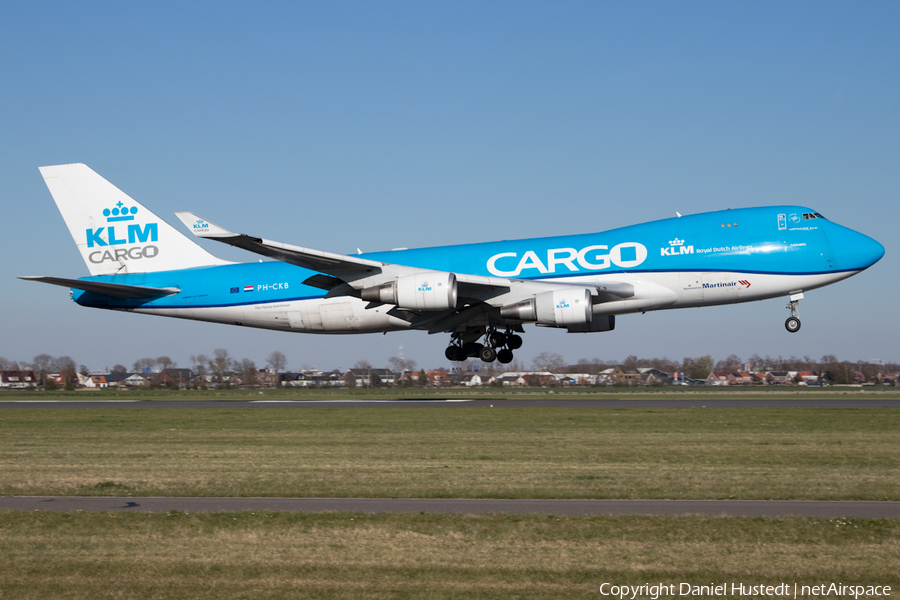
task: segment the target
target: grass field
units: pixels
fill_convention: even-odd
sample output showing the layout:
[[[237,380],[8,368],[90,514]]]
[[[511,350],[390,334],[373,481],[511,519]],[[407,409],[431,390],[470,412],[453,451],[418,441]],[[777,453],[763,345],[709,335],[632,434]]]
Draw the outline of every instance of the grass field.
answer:
[[[233,408],[175,409],[162,407],[150,409],[5,410],[0,421],[0,495],[271,496],[395,497],[781,499],[833,499],[900,500],[900,411],[887,409],[724,409],[392,408]]]
[[[604,517],[408,515],[244,513],[186,514],[0,512],[0,597],[21,600],[55,598],[220,598],[598,598],[602,583],[621,585],[740,583],[756,585],[841,583],[897,586],[900,557],[900,520],[880,521],[682,517]]]

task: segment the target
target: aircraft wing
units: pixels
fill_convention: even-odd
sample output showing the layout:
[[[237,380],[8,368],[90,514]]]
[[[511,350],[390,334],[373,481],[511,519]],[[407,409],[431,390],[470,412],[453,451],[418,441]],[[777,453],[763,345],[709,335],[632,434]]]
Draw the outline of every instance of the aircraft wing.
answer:
[[[212,239],[284,262],[322,273],[333,275],[337,277],[354,273],[371,273],[384,266],[382,262],[295,246],[242,234],[233,233],[190,212],[179,212],[175,214],[196,237]]]
[[[231,232],[190,212],[178,212],[176,216],[198,237],[212,239],[268,257],[314,271],[318,273],[306,279],[303,284],[327,290],[326,298],[348,295],[370,301],[370,307],[391,303],[405,310],[431,312],[449,311],[432,329],[444,330],[461,322],[482,317],[492,306],[495,320],[497,308],[502,309],[499,314],[515,321],[536,320],[534,297],[542,296],[541,305],[548,307],[558,293],[562,297],[574,294],[585,298],[585,304],[580,304],[587,313],[579,318],[590,320],[590,305],[620,300],[634,296],[634,285],[623,282],[606,282],[602,284],[582,282],[520,280],[438,271],[320,251]],[[428,289],[454,290],[449,294],[425,298],[409,292],[428,281],[442,287]]]
[[[18,279],[41,282],[73,289],[77,289],[123,299],[152,299],[176,294],[180,292],[179,288],[171,287],[159,288],[92,281],[88,281],[42,276],[22,276]]]

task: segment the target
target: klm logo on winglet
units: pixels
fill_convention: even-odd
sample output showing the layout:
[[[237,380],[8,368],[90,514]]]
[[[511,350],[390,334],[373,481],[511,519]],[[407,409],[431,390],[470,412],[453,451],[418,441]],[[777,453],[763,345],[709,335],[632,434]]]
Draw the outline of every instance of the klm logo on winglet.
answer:
[[[123,230],[121,225],[118,234],[115,225],[109,225],[95,229],[90,228],[86,229],[86,239],[88,248],[138,244],[136,243],[158,242],[158,223],[147,223],[143,226],[138,223],[131,223]],[[143,258],[152,258],[158,255],[158,247],[151,245],[141,247],[119,248],[112,250],[96,251],[89,254],[88,259],[93,263],[98,264],[106,261],[133,260]],[[137,207],[127,207],[120,201],[112,208],[105,208],[102,213],[108,223],[115,223],[135,220],[135,215],[139,212]],[[106,238],[101,237],[105,230]]]
[[[191,225],[195,233],[209,230],[209,223],[202,219],[198,219]]]

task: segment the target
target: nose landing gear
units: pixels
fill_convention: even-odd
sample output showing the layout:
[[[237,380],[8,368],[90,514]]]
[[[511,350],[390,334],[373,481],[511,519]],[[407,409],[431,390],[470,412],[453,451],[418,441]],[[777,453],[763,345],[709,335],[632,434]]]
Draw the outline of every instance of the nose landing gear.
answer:
[[[790,301],[785,307],[791,310],[791,315],[785,322],[785,327],[789,333],[796,333],[801,328],[801,323],[798,317],[798,310],[799,300],[803,299],[803,293],[799,293],[790,295]]]

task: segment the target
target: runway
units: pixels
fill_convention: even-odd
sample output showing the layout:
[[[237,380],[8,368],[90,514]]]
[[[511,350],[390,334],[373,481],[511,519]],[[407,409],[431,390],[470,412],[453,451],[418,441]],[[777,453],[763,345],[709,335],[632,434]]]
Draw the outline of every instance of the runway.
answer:
[[[900,408],[900,398],[874,396],[867,398],[815,397],[773,398],[712,397],[694,396],[679,398],[666,397],[649,399],[636,399],[621,397],[554,398],[550,395],[546,398],[440,398],[392,400],[373,399],[303,400],[97,400],[40,400],[0,401],[0,410],[23,409],[55,409],[66,408],[87,409],[110,408],[137,409],[220,408],[261,409],[278,407],[285,408],[347,408],[362,407],[385,408],[410,407],[454,408],[473,407],[516,408],[541,407],[574,408],[639,408],[836,408]]]
[[[447,499],[301,498],[111,497],[0,497],[0,509],[35,511],[49,511],[168,512],[174,510],[185,512],[237,512],[248,511],[315,512],[329,511],[371,513],[401,513],[420,512],[440,514],[483,514],[494,513],[517,514],[593,515],[682,515],[695,514],[712,516],[759,517],[800,516],[804,517],[874,519],[900,518],[900,502],[878,501],[701,500],[570,500],[548,499]]]

